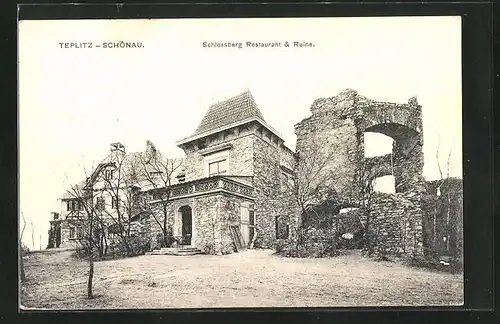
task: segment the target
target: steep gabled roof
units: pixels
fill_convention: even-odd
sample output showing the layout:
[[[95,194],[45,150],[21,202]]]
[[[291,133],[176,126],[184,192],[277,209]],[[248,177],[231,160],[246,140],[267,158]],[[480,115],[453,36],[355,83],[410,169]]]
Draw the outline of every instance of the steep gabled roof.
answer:
[[[258,118],[264,121],[264,119],[256,104],[255,100],[249,90],[245,91],[231,98],[215,104],[211,105],[198,127],[193,135],[195,135],[211,131],[221,127],[251,118]]]
[[[156,188],[164,187],[165,183],[160,176],[154,177],[148,175],[148,173],[162,171],[164,171],[163,167],[156,168],[152,165],[150,163],[151,158],[148,158],[149,154],[147,150],[140,152],[129,152],[125,153],[117,152],[110,152],[97,166],[88,179],[82,181],[75,185],[74,184],[74,189],[79,190],[83,189],[88,184],[94,185],[99,178],[103,170],[108,166],[113,166],[117,167],[117,161],[120,161],[123,172],[128,174],[123,176],[122,182],[132,172],[137,172],[133,181],[135,182],[134,186],[137,186],[140,190],[145,191]],[[178,183],[179,181],[176,177],[178,174],[183,173],[182,167],[179,166],[176,170],[172,172],[171,179],[172,184]],[[71,199],[76,198],[71,188],[64,192],[60,199]],[[156,151],[156,157],[161,165],[166,163],[168,157],[162,155],[160,151]],[[145,165],[141,164],[144,160]]]

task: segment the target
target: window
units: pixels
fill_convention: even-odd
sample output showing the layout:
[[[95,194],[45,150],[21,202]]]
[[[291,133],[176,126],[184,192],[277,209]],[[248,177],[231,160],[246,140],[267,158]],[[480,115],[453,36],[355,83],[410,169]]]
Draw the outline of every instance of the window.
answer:
[[[184,182],[186,178],[185,175],[185,173],[180,173],[182,174],[178,174],[176,177],[178,180],[178,182]]]
[[[96,206],[97,210],[104,210],[105,208],[105,201],[104,197],[97,197],[96,202]]]
[[[278,216],[275,219],[275,224],[276,238],[279,239],[288,239],[289,237],[289,225],[284,222],[285,221],[281,219],[283,218]]]
[[[255,220],[254,209],[254,205],[250,205],[248,210],[249,214],[249,225],[255,225]]]
[[[216,161],[216,162],[209,163],[209,176],[215,176],[213,175],[223,174],[227,172],[228,166],[227,159],[223,159],[225,160]]]
[[[68,200],[67,202],[66,200],[67,206],[67,211],[82,210],[83,208],[82,204],[78,203],[80,202],[76,200]]]
[[[74,239],[76,235],[75,236],[76,232],[76,229],[74,227],[70,227],[70,229],[69,238]]]
[[[159,189],[157,189],[152,192],[152,194],[151,198],[154,200],[162,200],[168,197],[169,192],[163,188]]]
[[[105,180],[108,180],[113,179],[114,171],[115,170],[109,169],[105,170],[104,171],[104,176]]]
[[[119,203],[119,202],[118,198],[114,197],[112,199],[112,204],[111,208],[114,209],[118,209]]]
[[[149,173],[151,177],[159,176],[159,175],[163,174],[163,171],[150,171]]]

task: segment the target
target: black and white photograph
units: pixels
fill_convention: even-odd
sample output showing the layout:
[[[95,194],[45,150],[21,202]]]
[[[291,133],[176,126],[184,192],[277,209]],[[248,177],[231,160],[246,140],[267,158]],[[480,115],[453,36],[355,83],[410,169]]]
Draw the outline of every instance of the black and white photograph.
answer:
[[[461,16],[407,16],[401,17],[132,19],[28,20],[18,22],[19,276],[19,308],[24,310],[190,309],[303,307],[456,306],[464,305]]]

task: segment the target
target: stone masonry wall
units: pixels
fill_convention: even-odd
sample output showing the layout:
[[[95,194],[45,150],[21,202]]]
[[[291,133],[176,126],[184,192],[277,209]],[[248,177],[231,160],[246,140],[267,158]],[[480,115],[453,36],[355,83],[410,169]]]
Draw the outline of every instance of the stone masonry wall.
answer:
[[[150,245],[153,249],[160,248],[158,241],[158,239],[164,237],[160,226],[155,219],[155,218],[163,225],[164,213],[162,204],[158,203],[151,205],[152,211],[156,217],[150,216],[143,222],[145,231],[149,237]],[[191,204],[193,200],[186,200],[180,201],[178,203],[167,206],[166,213],[167,211],[167,231],[171,236],[173,233],[174,212],[182,205],[179,204]]]
[[[212,139],[211,141],[206,140],[207,145],[201,150],[192,146],[185,149],[186,156],[185,163],[186,181],[196,180],[197,179],[207,177],[207,166],[206,160],[211,158],[214,154],[221,155],[228,155],[229,171],[226,175],[245,176],[253,176],[253,136],[248,130],[237,135],[223,137],[220,134],[219,140]],[[200,151],[224,144],[232,144],[232,149],[217,152],[203,156]]]
[[[65,220],[61,222],[61,242],[60,247],[65,248],[75,248],[79,246],[80,245],[78,240],[76,239],[71,239],[70,236],[70,227],[76,225],[70,225],[69,221]]]
[[[167,224],[168,232],[173,235],[174,219],[179,210],[183,206],[190,206],[192,210],[193,238],[192,244],[206,253],[211,254],[224,254],[231,253],[234,251],[232,237],[228,227],[231,225],[240,225],[241,221],[240,216],[240,207],[241,203],[250,201],[245,199],[222,193],[217,193],[172,201],[167,208]],[[162,235],[161,229],[156,222],[153,217],[149,217],[145,223],[146,231],[149,235],[153,248],[160,248],[154,245],[158,237]],[[161,223],[163,220],[163,213],[161,204],[154,204],[154,210],[155,214]]]
[[[234,146],[229,153],[229,171],[228,175],[241,176],[253,176],[254,172],[253,156],[254,154],[254,140],[252,135],[247,135],[242,137],[234,139],[228,142]]]
[[[354,118],[350,117],[344,110],[348,111],[354,109],[355,100],[347,95],[344,99],[340,97],[335,100],[316,100],[311,107],[312,116],[295,125],[295,131],[297,138],[296,150],[299,156],[299,161],[319,155],[318,164],[322,163],[327,160],[326,165],[315,180],[322,181],[327,181],[327,185],[334,188],[342,196],[348,200],[356,199],[360,191],[356,186],[356,173],[363,153],[363,141],[362,134],[358,131]]]
[[[370,228],[371,238],[371,242],[375,255],[421,255],[423,252],[422,211],[420,206],[401,193],[392,194],[374,193],[371,199]]]
[[[219,213],[219,203],[220,199],[219,195],[209,195],[205,196],[197,197],[194,209],[195,218],[194,225],[196,228],[196,235],[194,244],[204,252],[210,254],[214,254],[218,252],[221,247],[221,231],[224,227],[220,224]]]
[[[184,150],[186,155],[184,164],[185,170],[185,181],[190,181],[205,177],[204,174],[204,157],[199,153],[200,152],[192,147]]]
[[[255,216],[257,235],[255,243],[255,247],[268,248],[272,247],[276,239],[275,226],[275,222],[276,216],[279,216],[280,206],[281,179],[280,162],[281,155],[280,148],[271,144],[256,136],[254,143],[254,172],[255,212]]]
[[[252,201],[237,197],[225,194],[221,194],[219,198],[220,214],[221,223],[223,227],[222,229],[221,246],[221,250],[222,254],[231,253],[234,251],[233,239],[229,230],[229,226],[241,226],[241,211],[240,206],[244,203],[254,203]]]
[[[233,240],[228,226],[235,225],[239,226],[241,224],[240,207],[242,202],[248,202],[247,200],[230,195],[221,193],[221,194],[203,196],[196,198],[196,205],[195,209],[196,219],[195,225],[196,229],[195,245],[206,253],[215,254],[228,254],[234,251]]]

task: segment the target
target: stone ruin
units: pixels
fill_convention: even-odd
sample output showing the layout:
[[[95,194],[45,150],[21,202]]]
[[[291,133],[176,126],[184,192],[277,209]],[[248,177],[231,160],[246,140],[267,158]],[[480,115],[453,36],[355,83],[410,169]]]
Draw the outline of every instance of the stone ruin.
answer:
[[[423,255],[422,200],[425,190],[425,181],[422,175],[424,161],[423,157],[422,108],[418,103],[416,97],[411,98],[404,104],[375,101],[358,94],[356,90],[347,89],[333,97],[316,99],[311,106],[312,115],[294,126],[297,139],[296,151],[300,154],[307,151],[311,141],[321,144],[324,149],[314,154],[326,155],[331,148],[334,153],[319,177],[333,187],[341,198],[345,207],[361,207],[366,211],[363,222],[368,223],[371,251],[376,254],[407,255]],[[393,139],[392,153],[382,156],[364,158],[364,134],[367,132],[381,133]],[[395,183],[395,193],[391,194],[374,192],[369,185],[374,179],[393,174]]]

